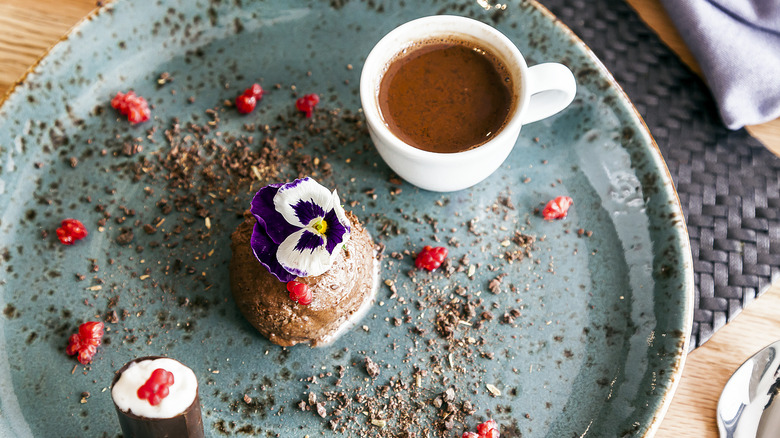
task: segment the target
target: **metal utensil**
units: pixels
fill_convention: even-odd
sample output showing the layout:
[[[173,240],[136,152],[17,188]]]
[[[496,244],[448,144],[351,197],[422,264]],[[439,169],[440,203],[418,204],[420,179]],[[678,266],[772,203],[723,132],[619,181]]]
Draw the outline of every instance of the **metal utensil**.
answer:
[[[721,438],[780,438],[780,402],[777,397],[780,392],[780,341],[776,341],[758,352],[740,366],[725,385],[718,403],[716,414]]]

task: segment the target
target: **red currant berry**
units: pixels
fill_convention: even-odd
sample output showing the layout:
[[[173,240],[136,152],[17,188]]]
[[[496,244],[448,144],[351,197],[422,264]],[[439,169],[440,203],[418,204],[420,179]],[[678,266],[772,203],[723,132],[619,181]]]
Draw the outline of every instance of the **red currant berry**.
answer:
[[[235,103],[237,108],[240,113],[245,114],[252,112],[255,108],[257,100],[253,95],[247,95],[246,93],[237,97]]]
[[[437,247],[433,248],[430,246],[425,246],[415,259],[415,267],[432,271],[441,266],[448,254],[447,248],[443,247]]]
[[[147,399],[151,405],[155,406],[161,402],[161,400],[168,396],[170,391],[169,388],[174,382],[174,374],[161,368],[158,368],[154,370],[149,378],[137,391],[137,396],[141,399]]]
[[[286,287],[289,292],[289,296],[291,300],[299,304],[304,306],[309,305],[312,301],[313,297],[312,293],[307,284],[294,281],[288,282]]]
[[[61,243],[67,245],[72,245],[78,240],[85,238],[88,234],[87,230],[83,223],[75,219],[66,219],[61,222],[61,226],[56,229],[57,236]]]
[[[546,220],[562,219],[566,217],[569,209],[573,202],[572,198],[567,196],[559,196],[547,203],[542,212],[542,217]]]
[[[311,118],[313,111],[320,100],[319,96],[316,94],[308,94],[296,100],[296,108],[300,111],[304,113],[307,118]]]

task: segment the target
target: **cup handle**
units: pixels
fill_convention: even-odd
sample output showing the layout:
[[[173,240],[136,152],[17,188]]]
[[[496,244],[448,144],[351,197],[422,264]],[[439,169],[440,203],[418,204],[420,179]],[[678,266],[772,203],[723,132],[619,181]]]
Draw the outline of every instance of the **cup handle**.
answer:
[[[528,68],[528,80],[530,95],[530,100],[523,119],[524,124],[535,122],[553,115],[567,107],[574,99],[576,92],[576,81],[571,71],[564,65],[557,63],[543,63]]]

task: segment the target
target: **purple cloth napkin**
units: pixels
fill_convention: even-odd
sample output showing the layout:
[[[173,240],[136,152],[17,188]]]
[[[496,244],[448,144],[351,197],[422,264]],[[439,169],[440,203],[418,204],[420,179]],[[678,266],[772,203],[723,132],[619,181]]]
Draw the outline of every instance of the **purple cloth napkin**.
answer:
[[[738,129],[746,125],[763,123],[780,117],[780,1],[774,0],[661,0],[680,33],[700,65],[708,85],[714,96],[724,123],[729,129]]]

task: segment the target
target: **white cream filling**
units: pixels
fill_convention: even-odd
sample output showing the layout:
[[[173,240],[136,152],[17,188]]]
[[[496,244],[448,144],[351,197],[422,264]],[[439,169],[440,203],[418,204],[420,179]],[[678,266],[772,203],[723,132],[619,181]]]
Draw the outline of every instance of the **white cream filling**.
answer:
[[[133,362],[121,375],[112,389],[112,397],[117,407],[124,412],[130,412],[135,415],[150,418],[171,418],[184,412],[195,400],[198,386],[196,377],[193,371],[176,360],[165,358]],[[156,406],[152,406],[148,400],[139,398],[137,394],[138,389],[149,379],[153,371],[159,367],[174,374],[174,383],[169,388],[169,395],[161,400]]]

